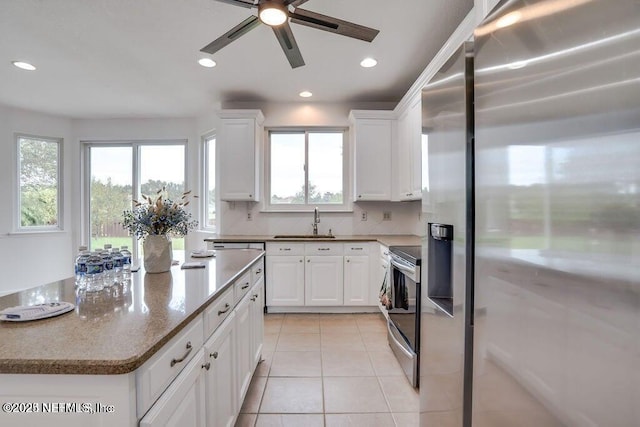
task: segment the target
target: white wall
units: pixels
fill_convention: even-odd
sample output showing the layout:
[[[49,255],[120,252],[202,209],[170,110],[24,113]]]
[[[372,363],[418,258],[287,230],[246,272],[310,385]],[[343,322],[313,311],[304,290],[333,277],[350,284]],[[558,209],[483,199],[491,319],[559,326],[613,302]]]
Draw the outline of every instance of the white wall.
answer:
[[[68,118],[55,117],[0,105],[0,183],[0,198],[3,202],[3,206],[0,210],[0,268],[2,272],[0,283],[0,294],[35,286],[64,278],[72,275],[74,254],[73,243],[74,228],[76,221],[72,207],[73,192],[70,190],[73,177],[72,171],[76,164],[77,143],[72,138],[71,122]],[[63,232],[18,234],[14,234],[14,212],[17,208],[14,202],[17,180],[15,133],[21,133],[39,136],[62,138],[63,142]]]

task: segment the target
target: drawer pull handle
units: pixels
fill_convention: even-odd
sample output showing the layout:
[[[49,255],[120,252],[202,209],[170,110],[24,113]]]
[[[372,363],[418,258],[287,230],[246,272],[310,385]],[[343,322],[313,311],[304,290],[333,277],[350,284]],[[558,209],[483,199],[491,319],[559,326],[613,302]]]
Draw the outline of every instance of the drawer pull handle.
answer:
[[[356,250],[360,251],[358,250],[363,250],[363,248],[361,247],[351,247],[351,250]]]
[[[212,363],[208,362],[202,365],[201,366],[201,367],[206,369],[208,372],[209,368],[210,370],[211,364]]]
[[[255,302],[256,301],[256,297],[255,296],[249,299],[252,301]]]
[[[281,248],[278,250],[283,251],[291,251],[291,248]]]
[[[214,357],[212,358],[217,359],[218,355],[218,352],[217,351],[213,353],[210,353],[210,357]]]
[[[175,359],[175,358],[171,360],[170,366],[172,367],[178,363],[180,363],[184,361],[188,356],[192,350],[192,345],[190,341],[188,343],[187,341],[186,347],[187,351],[186,352],[182,357],[183,358]]]
[[[230,308],[230,305],[227,303],[225,303],[225,309],[223,310],[219,310],[218,312],[218,316],[220,316],[220,315],[228,312]]]
[[[331,249],[329,248],[318,248],[319,251],[328,251]]]
[[[262,270],[260,269],[256,271],[257,276],[258,275],[262,273]]]
[[[243,286],[241,288],[242,290],[247,289],[249,287],[249,283],[248,282]]]

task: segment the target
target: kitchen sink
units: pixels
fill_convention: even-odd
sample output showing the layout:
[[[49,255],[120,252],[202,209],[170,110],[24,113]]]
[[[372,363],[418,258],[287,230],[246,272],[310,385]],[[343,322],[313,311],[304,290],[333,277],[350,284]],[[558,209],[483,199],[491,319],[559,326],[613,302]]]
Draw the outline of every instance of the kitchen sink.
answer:
[[[310,234],[308,235],[275,235],[274,238],[277,239],[332,239],[336,237],[333,235],[324,235],[320,234],[316,235]]]

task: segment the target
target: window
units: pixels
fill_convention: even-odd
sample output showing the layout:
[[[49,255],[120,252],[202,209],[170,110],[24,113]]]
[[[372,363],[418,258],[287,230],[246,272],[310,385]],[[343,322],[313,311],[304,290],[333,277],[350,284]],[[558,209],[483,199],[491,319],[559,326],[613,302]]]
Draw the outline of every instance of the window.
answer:
[[[61,202],[62,198],[61,185],[61,158],[62,140],[58,139],[21,135],[16,136],[17,143],[19,184],[18,195],[19,218],[17,222],[17,229],[21,231],[50,230],[58,230],[62,228],[61,213]]]
[[[203,202],[204,210],[204,228],[215,230],[216,226],[216,157],[215,155],[216,135],[207,135],[203,138],[204,148],[204,204]]]
[[[329,209],[341,210],[346,208],[345,175],[344,130],[271,130],[269,134],[268,194],[268,208],[272,210],[289,210],[310,206],[324,206]]]
[[[139,257],[138,242],[122,227],[123,211],[132,209],[132,200],[142,200],[141,194],[155,197],[157,191],[165,187],[169,198],[177,201],[185,190],[185,143],[181,141],[159,142],[105,142],[85,144],[85,165],[87,165],[86,199],[85,214],[85,234],[90,249],[102,248],[105,243],[111,243],[114,247],[126,245],[130,247],[135,257]],[[184,238],[172,238],[173,250],[184,250]]]

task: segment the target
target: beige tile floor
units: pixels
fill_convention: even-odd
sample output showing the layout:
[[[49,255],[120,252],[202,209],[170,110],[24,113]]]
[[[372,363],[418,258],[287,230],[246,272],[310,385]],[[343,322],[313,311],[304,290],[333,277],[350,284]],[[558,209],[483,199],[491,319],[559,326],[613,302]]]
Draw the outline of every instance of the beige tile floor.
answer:
[[[259,364],[237,420],[236,427],[255,426],[311,427],[318,426],[412,427],[419,425],[419,393],[411,387],[387,343],[385,321],[381,314],[266,314],[265,319],[265,342],[263,352],[264,361]]]

